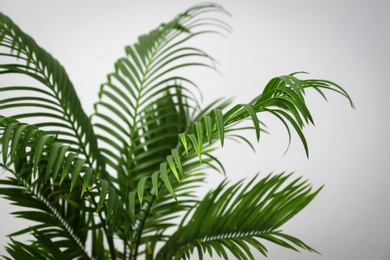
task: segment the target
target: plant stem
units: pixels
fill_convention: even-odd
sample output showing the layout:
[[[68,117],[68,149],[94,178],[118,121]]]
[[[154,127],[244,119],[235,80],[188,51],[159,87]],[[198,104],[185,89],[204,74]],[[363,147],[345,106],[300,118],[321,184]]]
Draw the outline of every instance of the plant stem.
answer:
[[[145,223],[150,211],[151,207],[153,204],[156,198],[156,197],[154,194],[150,203],[148,203],[147,208],[138,231],[135,241],[135,248],[134,255],[133,253],[130,257],[131,260],[135,260],[137,259],[138,251],[142,235],[142,233]]]
[[[113,240],[113,236],[109,234],[108,230],[106,226],[105,221],[102,215],[102,211],[99,211],[98,214],[106,239],[109,246],[110,256],[111,254],[111,259],[114,260],[116,259],[116,255],[115,248]],[[96,209],[97,208],[97,204],[93,196],[89,193],[91,200]]]

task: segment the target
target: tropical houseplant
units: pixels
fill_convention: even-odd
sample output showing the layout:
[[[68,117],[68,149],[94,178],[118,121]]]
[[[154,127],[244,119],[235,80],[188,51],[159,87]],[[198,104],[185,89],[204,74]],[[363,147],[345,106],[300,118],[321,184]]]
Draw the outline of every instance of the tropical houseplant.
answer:
[[[101,86],[94,114],[89,117],[85,114],[72,84],[60,63],[44,50],[5,15],[0,13],[0,76],[11,74],[31,78],[34,84],[0,86],[0,124],[1,152],[0,167],[13,177],[0,179],[0,195],[23,209],[13,213],[17,217],[33,221],[33,225],[11,234],[6,259],[133,259],[141,256],[150,259],[189,259],[193,253],[202,258],[204,254],[216,255],[228,259],[228,251],[238,259],[254,258],[253,251],[268,255],[263,241],[267,240],[290,249],[316,251],[302,241],[281,231],[280,227],[310,203],[320,189],[314,190],[306,182],[285,173],[268,175],[232,184],[225,180],[202,198],[197,197],[195,192],[205,179],[208,170],[224,172],[223,164],[213,155],[213,151],[224,144],[224,139],[234,139],[252,146],[244,134],[249,130],[253,131],[258,140],[265,127],[258,117],[260,113],[271,113],[284,124],[290,137],[291,129],[297,133],[307,153],[308,149],[302,128],[313,121],[304,97],[306,89],[313,89],[325,97],[323,90],[334,91],[346,97],[352,103],[348,95],[341,87],[327,80],[300,79],[294,74],[272,78],[265,87],[262,93],[246,104],[231,105],[231,100],[219,99],[201,109],[195,83],[179,74],[181,68],[196,66],[213,67],[213,59],[205,52],[187,44],[191,39],[207,33],[221,33],[229,31],[229,25],[211,15],[216,12],[226,12],[218,4],[202,4],[193,7],[138,39],[138,43],[125,47],[126,55],[115,62],[115,69]],[[20,234],[31,234],[31,241],[25,244],[15,239]],[[248,120],[251,124],[239,124]]]

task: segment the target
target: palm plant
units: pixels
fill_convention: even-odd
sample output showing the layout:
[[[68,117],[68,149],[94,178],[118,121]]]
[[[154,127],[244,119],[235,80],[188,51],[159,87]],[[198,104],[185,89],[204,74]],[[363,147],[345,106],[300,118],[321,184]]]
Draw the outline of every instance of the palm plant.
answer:
[[[197,189],[204,181],[209,170],[225,173],[222,163],[213,155],[213,151],[224,144],[224,139],[232,139],[253,146],[244,134],[249,130],[255,132],[258,141],[265,127],[258,117],[263,111],[272,114],[285,125],[289,138],[293,129],[298,135],[308,155],[308,147],[302,129],[313,120],[304,98],[306,89],[314,89],[325,98],[323,90],[334,91],[346,97],[353,108],[352,100],[341,87],[327,80],[299,79],[296,73],[271,79],[261,94],[246,104],[233,105],[230,99],[219,99],[201,109],[195,83],[179,74],[181,68],[197,66],[215,68],[213,58],[203,51],[187,44],[192,39],[207,33],[223,33],[231,31],[224,21],[211,17],[212,12],[227,13],[220,5],[208,3],[195,6],[139,38],[138,43],[125,47],[126,55],[116,61],[114,70],[100,88],[94,114],[89,117],[85,114],[74,88],[63,67],[6,16],[0,13],[0,74],[14,74],[32,79],[31,85],[0,86],[0,109],[9,116],[0,116],[1,168],[13,176],[0,180],[0,195],[24,209],[11,213],[18,217],[33,221],[33,225],[11,234],[11,241],[5,248],[13,259],[135,259],[140,256],[150,259],[189,259],[196,249],[200,259],[206,254],[227,258],[230,251],[237,259],[254,259],[253,250],[267,256],[266,240],[289,249],[316,251],[300,240],[281,231],[280,227],[309,204],[321,189],[313,190],[307,182],[285,173],[268,175],[262,178],[256,175],[253,179],[232,184],[225,180],[202,198],[196,196]],[[32,234],[29,243],[18,242],[15,237],[23,234]]]

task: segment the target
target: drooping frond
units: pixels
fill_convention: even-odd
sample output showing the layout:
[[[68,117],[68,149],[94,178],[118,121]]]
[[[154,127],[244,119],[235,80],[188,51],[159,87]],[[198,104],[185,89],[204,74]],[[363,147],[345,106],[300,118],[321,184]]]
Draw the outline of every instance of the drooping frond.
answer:
[[[180,177],[177,173],[181,166],[180,164],[185,158],[190,151],[195,151],[202,163],[202,151],[205,146],[212,144],[217,141],[223,146],[226,133],[232,134],[237,130],[242,130],[242,128],[236,128],[236,125],[244,120],[251,119],[257,140],[260,140],[260,133],[265,130],[261,126],[261,122],[258,117],[259,113],[266,112],[270,113],[278,118],[285,125],[290,141],[291,137],[291,128],[297,133],[304,147],[307,157],[308,155],[308,147],[306,139],[303,133],[304,126],[314,122],[310,112],[306,104],[304,97],[306,89],[313,88],[324,97],[323,89],[327,90],[334,91],[344,96],[349,100],[352,107],[354,106],[348,94],[339,86],[334,83],[329,81],[313,79],[307,80],[300,80],[293,74],[274,78],[267,84],[262,93],[247,104],[238,104],[224,113],[221,109],[214,109],[209,113],[202,116],[200,120],[194,123],[191,128],[192,132],[179,134],[179,138],[181,146],[177,148],[179,152],[172,153],[170,156],[175,159],[171,163],[167,162],[170,167],[160,172],[160,176],[165,185],[169,187],[168,179],[163,177],[169,173],[174,174],[179,181]],[[153,187],[154,189],[157,185],[157,181]],[[172,196],[175,196],[173,191],[171,190]]]
[[[48,186],[46,192],[40,192],[37,187],[25,188],[29,184],[23,183],[23,180],[18,180],[13,178],[8,180],[0,180],[1,187],[0,194],[17,206],[26,208],[26,210],[21,210],[11,213],[17,217],[32,221],[36,224],[9,235],[11,237],[27,233],[31,234],[37,238],[35,242],[29,245],[25,244],[22,247],[19,242],[13,240],[8,251],[12,255],[21,253],[25,251],[21,248],[28,250],[39,249],[41,257],[45,255],[41,252],[46,252],[45,259],[90,259],[85,248],[86,230],[86,225],[88,225],[85,220],[88,210],[83,204],[79,202],[77,196],[65,195],[59,187],[50,191]],[[57,204],[63,204],[62,200],[66,200],[73,205],[72,212],[61,212],[58,210],[67,210],[66,208],[57,206]],[[66,220],[62,216],[63,214],[68,215],[72,215],[73,219]],[[84,232],[74,232],[79,229],[85,229]],[[82,242],[80,238],[83,233],[85,234]]]
[[[0,86],[0,93],[2,97],[0,101],[0,108],[1,114],[17,119],[28,119],[28,122],[36,125],[48,133],[56,136],[58,141],[70,145],[70,150],[83,156],[91,167],[102,167],[99,158],[99,152],[96,138],[89,119],[83,110],[72,83],[61,64],[35,42],[31,37],[26,34],[6,16],[0,13],[0,75],[16,74],[21,77],[26,77],[30,79],[31,85],[22,85]]]
[[[208,113],[203,113],[199,121],[193,122],[188,132],[179,134],[180,146],[171,150],[171,154],[166,156],[166,161],[160,164],[159,168],[154,172],[153,176],[148,177],[144,177],[137,187],[138,197],[141,203],[145,192],[145,189],[152,193],[157,190],[161,190],[162,185],[176,199],[175,186],[181,187],[176,181],[181,181],[187,176],[187,172],[183,171],[183,165],[185,165],[187,160],[193,160],[196,156],[201,163],[207,163],[210,161],[202,155],[209,154],[208,149],[218,141],[223,145],[225,137],[231,137],[245,141],[250,144],[244,136],[237,132],[243,130],[252,129],[255,131],[257,139],[259,140],[261,131],[264,131],[262,124],[257,115],[261,112],[268,112],[274,115],[283,122],[286,128],[290,139],[291,137],[291,127],[296,131],[304,146],[307,156],[308,154],[308,148],[305,137],[302,131],[305,124],[313,123],[313,119],[306,105],[304,97],[305,89],[309,88],[313,88],[318,91],[323,95],[322,89],[328,89],[339,93],[350,99],[346,92],[337,85],[331,82],[320,80],[299,80],[293,74],[275,78],[270,81],[265,88],[262,94],[257,97],[247,104],[241,104],[237,105],[225,112],[218,108],[213,109]],[[237,124],[249,118],[253,123],[253,127],[237,127]],[[150,203],[146,203],[147,210]],[[154,200],[153,194],[149,196]],[[135,199],[136,195],[131,198]]]
[[[84,248],[89,230],[106,228],[106,224],[111,231],[115,229],[122,217],[123,207],[113,187],[105,180],[96,178],[93,169],[88,166],[85,159],[72,152],[69,146],[55,140],[54,136],[49,135],[35,126],[19,122],[15,119],[0,117],[0,140],[1,154],[0,167],[13,173],[14,177],[8,181],[1,181],[1,186],[7,186],[0,188],[0,195],[4,196],[15,204],[24,207],[31,207],[26,211],[17,211],[16,215],[33,221],[42,222],[32,227],[19,231],[13,235],[31,233],[35,236],[43,237],[38,243],[45,242],[44,237],[63,237],[54,243],[59,248],[65,248],[61,251],[66,255],[78,252],[72,243],[78,243],[79,253],[86,254]],[[100,219],[100,223],[95,223],[94,214],[101,211],[105,212],[106,221]],[[106,205],[106,201],[110,201],[110,205]],[[49,246],[47,243],[40,246]]]
[[[267,256],[267,250],[262,241],[267,240],[286,248],[295,250],[302,249],[315,252],[315,250],[296,238],[281,232],[280,227],[304,208],[317,194],[319,190],[312,192],[311,187],[299,178],[292,181],[287,182],[291,175],[281,174],[273,176],[270,175],[260,180],[255,177],[244,186],[242,181],[230,186],[224,181],[214,190],[210,192],[189,211],[176,231],[168,240],[157,254],[155,259],[190,259],[196,248],[200,260],[205,253],[211,256],[215,253],[220,257],[229,259],[227,252],[231,253],[238,259],[256,259],[248,246],[251,246],[265,256]]]
[[[334,83],[329,81],[313,79],[307,80],[301,80],[295,77],[293,72],[293,74],[274,78],[267,84],[262,93],[247,104],[238,104],[223,114],[221,110],[214,110],[193,125],[193,133],[181,136],[181,143],[187,151],[190,145],[199,154],[207,137],[207,143],[214,139],[219,139],[222,146],[224,142],[225,132],[230,126],[240,122],[244,119],[250,119],[253,123],[257,139],[260,140],[261,125],[257,115],[262,112],[267,112],[272,114],[282,121],[286,128],[291,139],[291,127],[296,131],[300,138],[308,157],[308,148],[306,140],[302,130],[306,124],[314,123],[313,119],[304,99],[305,89],[312,88],[319,92],[326,99],[322,89],[334,91],[344,96],[349,100],[352,107],[354,106],[348,94],[339,86]]]
[[[65,179],[70,179],[70,192],[72,191],[79,179],[81,172],[85,172],[92,184],[94,177],[92,168],[85,168],[86,159],[78,157],[78,154],[72,153],[70,146],[66,145],[57,141],[54,136],[49,135],[44,131],[41,130],[34,125],[29,125],[25,123],[21,123],[12,118],[7,118],[0,116],[1,161],[1,165],[5,168],[15,172],[17,178],[21,178],[25,181],[29,182],[28,185],[35,185],[45,183],[49,181],[56,182],[60,185]],[[85,187],[91,184],[87,183]],[[14,170],[11,169],[13,165]]]

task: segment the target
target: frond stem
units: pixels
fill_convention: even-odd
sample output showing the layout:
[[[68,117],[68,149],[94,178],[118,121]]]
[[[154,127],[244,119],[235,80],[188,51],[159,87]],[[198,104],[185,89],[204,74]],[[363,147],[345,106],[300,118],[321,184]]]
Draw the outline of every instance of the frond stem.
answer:
[[[144,217],[141,221],[141,222],[135,241],[135,248],[134,255],[133,253],[130,257],[130,260],[136,260],[137,258],[139,246],[141,241],[142,233],[147,218],[151,208],[156,198],[155,194],[152,198],[152,199],[146,206],[146,210],[144,216]],[[161,185],[161,182],[160,183]]]

